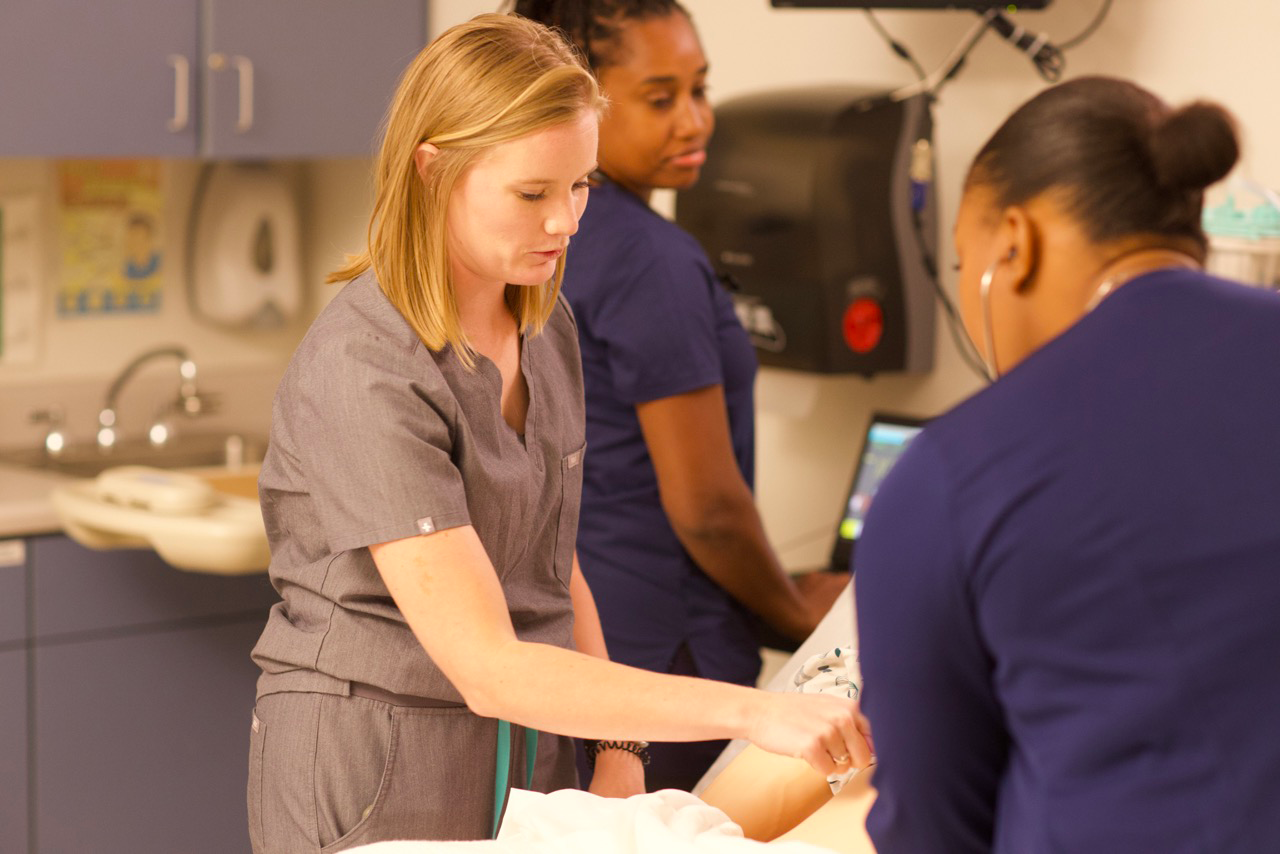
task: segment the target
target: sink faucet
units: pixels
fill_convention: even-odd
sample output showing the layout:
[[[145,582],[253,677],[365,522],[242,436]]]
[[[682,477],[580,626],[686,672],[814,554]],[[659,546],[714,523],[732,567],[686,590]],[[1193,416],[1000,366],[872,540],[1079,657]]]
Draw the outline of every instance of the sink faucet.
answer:
[[[196,387],[196,366],[184,349],[178,346],[165,346],[146,351],[135,358],[125,366],[109,386],[103,409],[99,413],[97,439],[98,446],[104,450],[111,448],[116,442],[117,400],[124,386],[140,367],[153,359],[172,356],[180,361],[179,370],[181,381],[177,399],[168,407],[188,416],[196,416],[209,409],[208,402],[198,394]],[[152,427],[151,436],[153,443],[162,444],[167,437],[167,430],[159,424]]]

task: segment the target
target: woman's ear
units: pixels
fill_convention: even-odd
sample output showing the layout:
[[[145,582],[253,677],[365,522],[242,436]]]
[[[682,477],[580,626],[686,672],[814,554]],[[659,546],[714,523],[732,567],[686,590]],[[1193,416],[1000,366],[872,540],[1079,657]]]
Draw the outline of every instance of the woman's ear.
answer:
[[[1015,292],[1021,292],[1032,284],[1038,263],[1039,248],[1038,231],[1036,224],[1025,207],[1015,205],[1006,209],[1003,215],[1000,237],[1007,247],[1004,258]]]
[[[417,171],[421,180],[426,181],[430,166],[440,151],[439,147],[429,142],[423,142],[414,150],[414,160]]]

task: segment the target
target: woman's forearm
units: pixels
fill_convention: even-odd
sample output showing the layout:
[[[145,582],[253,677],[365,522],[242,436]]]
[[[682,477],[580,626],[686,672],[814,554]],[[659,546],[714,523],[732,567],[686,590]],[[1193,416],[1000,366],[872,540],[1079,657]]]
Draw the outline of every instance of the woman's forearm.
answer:
[[[652,673],[550,645],[512,640],[497,651],[504,666],[474,686],[467,698],[469,707],[482,716],[500,717],[535,728],[594,739],[684,741],[747,736],[753,720],[753,698],[750,689],[724,683]]]
[[[723,391],[718,385],[637,405],[636,411],[655,472],[663,511],[684,548],[704,572],[742,604],[754,611],[779,630],[797,640],[807,636],[820,618],[781,566],[768,543],[751,491],[744,479],[734,452]]]
[[[760,616],[780,632],[799,641],[809,635],[821,617],[802,596],[797,586],[783,568],[769,544],[753,500],[744,483],[738,495],[732,484],[720,497],[704,496],[701,506],[681,511],[668,511],[673,529],[684,548],[703,571],[735,599]]]
[[[857,723],[855,702],[827,695],[767,692],[722,682],[654,673],[607,662],[569,650],[541,644],[513,641],[502,648],[501,656],[506,666],[475,693],[478,712],[545,730],[592,738],[679,741],[744,737],[767,751],[801,758],[824,775],[869,763],[871,750]]]
[[[837,766],[833,756],[856,762],[869,756],[869,749],[857,729],[856,704],[825,696],[767,693],[725,683],[651,673],[579,652],[518,639],[511,624],[501,586],[474,529],[465,526],[370,547],[374,560],[396,603],[427,653],[478,715],[501,718],[551,732],[590,738],[678,741],[746,737],[768,751],[800,756],[826,774]]]

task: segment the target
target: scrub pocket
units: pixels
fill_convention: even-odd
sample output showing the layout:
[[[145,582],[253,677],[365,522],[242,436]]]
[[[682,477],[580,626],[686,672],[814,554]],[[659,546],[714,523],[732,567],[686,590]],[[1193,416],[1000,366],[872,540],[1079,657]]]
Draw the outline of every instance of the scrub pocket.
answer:
[[[391,706],[370,700],[351,700],[383,708],[390,715],[392,742],[382,781],[367,813],[343,836],[322,846],[321,853],[326,854],[380,841],[402,839],[425,840],[475,840],[488,838],[492,824],[497,727],[496,720],[478,717],[464,707],[422,708]],[[334,745],[335,755],[342,756],[348,748],[342,743]]]
[[[251,735],[249,798],[250,836],[254,854],[313,854],[331,844],[334,851],[357,843],[349,841],[365,832],[372,812],[376,813],[393,751],[394,733],[390,706],[365,699],[309,692],[281,692],[260,698],[254,713],[258,730]]]
[[[397,742],[398,722],[391,705],[362,698],[321,695],[319,699],[313,778],[318,841],[323,852],[353,840],[367,824],[372,822],[384,796],[392,773]]]
[[[554,565],[557,578],[567,587],[571,576],[572,560],[579,520],[583,479],[583,461],[586,448],[585,443],[581,448],[563,457],[561,465],[561,502],[554,556]]]
[[[497,721],[476,716],[465,707],[403,707],[361,697],[303,693],[276,693],[260,699],[258,706],[259,727],[252,740],[250,791],[251,836],[255,854],[328,854],[386,840],[476,840],[489,838],[493,822]],[[544,791],[574,786],[572,745],[568,738],[548,735],[540,739],[533,788]],[[513,744],[513,767],[524,769],[524,739]],[[265,740],[269,722],[271,741]]]

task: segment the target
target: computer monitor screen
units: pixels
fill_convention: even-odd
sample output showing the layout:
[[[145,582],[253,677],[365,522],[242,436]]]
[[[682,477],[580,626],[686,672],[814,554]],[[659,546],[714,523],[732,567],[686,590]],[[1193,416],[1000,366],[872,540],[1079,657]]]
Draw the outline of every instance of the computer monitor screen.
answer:
[[[862,451],[845,506],[844,514],[838,529],[833,564],[847,566],[855,543],[861,533],[867,512],[878,489],[888,473],[906,449],[923,428],[924,421],[912,418],[878,414],[873,416],[865,436]]]

